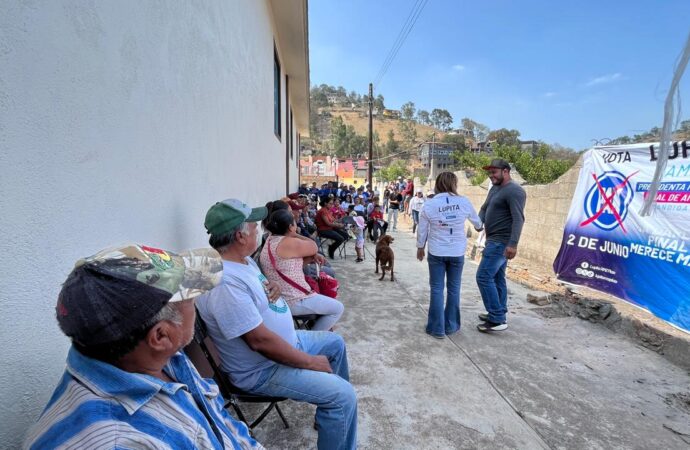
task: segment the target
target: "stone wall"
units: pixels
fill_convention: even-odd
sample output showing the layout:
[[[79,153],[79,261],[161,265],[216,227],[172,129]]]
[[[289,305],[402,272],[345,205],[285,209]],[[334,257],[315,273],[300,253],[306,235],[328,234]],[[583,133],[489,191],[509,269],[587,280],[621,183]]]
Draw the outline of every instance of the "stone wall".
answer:
[[[546,185],[522,185],[527,194],[527,201],[525,209],[525,223],[519,245],[517,259],[522,262],[537,264],[540,268],[550,269],[560,247],[564,227],[582,163],[581,158],[571,169],[554,182]],[[472,186],[466,177],[464,172],[455,172],[459,179],[459,193],[468,197],[478,211],[486,197],[490,184],[488,179],[480,186]],[[477,234],[469,225],[471,236],[469,240],[468,253],[476,252],[472,245],[475,241]],[[524,183],[518,173],[513,173],[514,178],[520,183]]]

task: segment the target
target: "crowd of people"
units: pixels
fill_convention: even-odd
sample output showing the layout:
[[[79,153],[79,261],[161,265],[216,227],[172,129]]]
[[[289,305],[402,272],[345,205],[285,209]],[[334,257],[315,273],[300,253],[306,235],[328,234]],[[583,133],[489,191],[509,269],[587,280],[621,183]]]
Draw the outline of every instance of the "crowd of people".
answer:
[[[333,329],[345,309],[333,290],[325,296],[306,281],[312,266],[323,276],[334,275],[311,233],[318,233],[320,224],[306,195],[295,194],[254,209],[238,199],[229,199],[213,204],[207,212],[204,223],[211,248],[178,253],[136,244],[105,250],[77,262],[59,294],[56,310],[59,327],[72,341],[63,378],[24,444],[29,448],[90,448],[94,442],[105,448],[263,448],[251,434],[246,424],[235,419],[224,409],[225,403],[212,381],[201,378],[183,349],[193,341],[196,320],[202,320],[219,354],[221,370],[231,385],[245,392],[270,397],[283,397],[316,405],[315,427],[318,431],[317,446],[321,449],[355,449],[357,432],[357,398],[350,381],[345,341]],[[297,329],[293,316],[315,314],[317,318],[310,330]],[[267,232],[260,233],[260,221]]]
[[[525,190],[510,180],[510,166],[500,159],[485,167],[493,185],[479,214],[457,190],[457,177],[451,172],[440,173],[435,182],[435,194],[416,191],[412,180],[390,183],[381,194],[368,186],[301,186],[298,192],[255,208],[237,199],[226,199],[209,207],[204,223],[211,247],[178,253],[136,244],[107,249],[77,262],[59,293],[56,309],[58,325],[72,341],[63,378],[27,439],[27,448],[88,448],[94,445],[110,448],[264,448],[253,437],[246,424],[229,415],[217,387],[210,380],[202,379],[183,349],[193,341],[196,321],[201,319],[218,352],[223,373],[236,389],[268,397],[283,397],[316,405],[315,424],[320,449],[355,449],[357,442],[357,396],[349,380],[346,343],[334,330],[345,308],[337,298],[337,288],[311,284],[310,279],[336,276],[321,248],[323,240],[331,240],[326,253],[331,260],[342,243],[354,237],[358,263],[363,259],[364,234],[374,241],[391,226],[396,231],[398,214],[410,214],[417,237],[417,258],[423,261],[427,245],[431,295],[426,332],[438,339],[460,331],[460,284],[466,241],[463,223],[468,220],[488,237],[476,278],[488,313],[480,315],[479,331],[498,331],[506,328],[505,262],[515,256],[524,217]],[[294,316],[316,316],[310,330],[296,328]],[[444,281],[448,291],[444,306]]]

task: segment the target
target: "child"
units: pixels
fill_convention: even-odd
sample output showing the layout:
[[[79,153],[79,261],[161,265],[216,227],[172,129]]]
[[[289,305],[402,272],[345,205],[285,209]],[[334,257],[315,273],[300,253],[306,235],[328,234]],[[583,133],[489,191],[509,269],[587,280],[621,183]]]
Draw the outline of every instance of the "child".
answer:
[[[363,261],[364,245],[364,229],[366,226],[364,218],[360,216],[353,209],[350,213],[350,216],[355,225],[352,230],[355,234],[356,238],[355,244],[355,248],[357,256],[356,262],[358,263]]]

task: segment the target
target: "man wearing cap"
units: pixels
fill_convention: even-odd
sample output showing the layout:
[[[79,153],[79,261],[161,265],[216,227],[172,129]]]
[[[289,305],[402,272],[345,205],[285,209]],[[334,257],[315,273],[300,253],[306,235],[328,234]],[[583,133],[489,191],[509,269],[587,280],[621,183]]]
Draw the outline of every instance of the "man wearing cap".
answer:
[[[508,260],[516,256],[518,243],[524,222],[524,210],[526,199],[526,194],[523,188],[511,180],[510,173],[511,167],[504,159],[494,159],[489,165],[482,168],[488,173],[492,186],[478,215],[485,225],[486,243],[476,275],[477,282],[487,313],[478,315],[481,322],[477,328],[483,332],[501,331],[507,328],[506,318],[507,310],[507,290],[505,272]]]
[[[348,363],[343,338],[332,332],[295,330],[289,307],[282,297],[271,299],[265,288],[266,278],[250,256],[257,248],[258,222],[267,215],[266,208],[252,208],[237,199],[228,199],[213,205],[207,213],[205,221],[210,245],[220,253],[223,260],[223,279],[220,285],[198,299],[198,309],[219,352],[223,370],[235,386],[247,392],[268,396],[284,397],[317,405],[318,449],[356,449],[357,403],[355,392],[349,381]]]
[[[63,448],[264,448],[253,440],[244,424],[233,419],[224,408],[224,402],[215,383],[201,378],[187,357],[179,351],[193,338],[195,317],[194,298],[217,285],[222,274],[222,263],[218,254],[210,249],[193,250],[179,255],[155,248],[132,244],[103,251],[91,257],[78,261],[62,287],[56,309],[59,327],[73,341],[67,359],[67,368],[49,403],[28,435],[25,446],[32,449]]]

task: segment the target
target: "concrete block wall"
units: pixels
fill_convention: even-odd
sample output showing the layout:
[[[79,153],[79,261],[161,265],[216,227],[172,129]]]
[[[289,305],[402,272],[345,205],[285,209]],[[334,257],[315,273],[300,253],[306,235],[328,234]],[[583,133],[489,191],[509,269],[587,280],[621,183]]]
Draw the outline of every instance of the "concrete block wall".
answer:
[[[581,158],[573,167],[554,182],[546,185],[522,185],[528,195],[525,210],[525,223],[519,245],[517,259],[529,263],[536,264],[541,268],[550,269],[560,247],[565,223],[576,186],[582,162]],[[472,186],[466,177],[465,172],[455,172],[459,179],[459,193],[468,197],[478,211],[486,197],[490,185],[487,180],[480,186]],[[472,251],[472,244],[478,234],[468,225],[471,235],[468,253]]]

